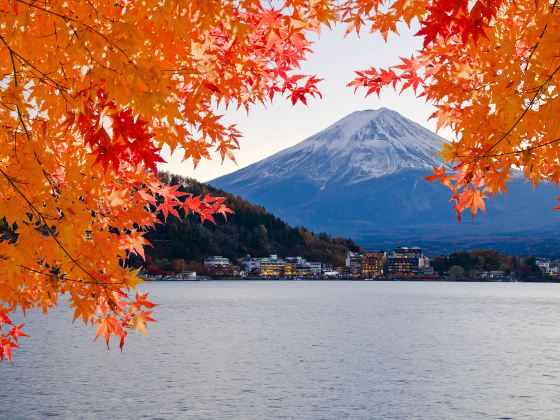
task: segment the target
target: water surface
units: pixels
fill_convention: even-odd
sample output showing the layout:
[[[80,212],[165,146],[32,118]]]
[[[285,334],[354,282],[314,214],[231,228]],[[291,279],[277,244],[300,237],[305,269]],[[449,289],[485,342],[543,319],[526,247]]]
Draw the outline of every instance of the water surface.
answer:
[[[131,335],[121,355],[116,342],[109,352],[101,342],[92,343],[94,330],[70,322],[72,316],[64,309],[51,312],[48,320],[32,314],[28,318],[23,348],[14,353],[14,362],[0,364],[0,418],[154,418],[243,419],[291,418],[304,419],[477,419],[524,418],[549,419],[560,418],[560,284],[488,283],[326,282],[220,282],[149,283],[142,286],[160,304],[155,315],[160,323],[149,326],[149,336]]]

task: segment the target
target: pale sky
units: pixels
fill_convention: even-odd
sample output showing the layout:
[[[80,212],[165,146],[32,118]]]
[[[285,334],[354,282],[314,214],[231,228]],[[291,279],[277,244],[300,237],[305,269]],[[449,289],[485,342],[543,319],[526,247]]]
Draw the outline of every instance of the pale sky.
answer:
[[[222,164],[219,155],[210,161],[201,161],[195,170],[191,159],[181,163],[181,154],[177,153],[171,158],[167,152],[163,154],[168,163],[158,166],[163,170],[194,178],[200,181],[207,181],[249,165],[297,143],[318,132],[352,112],[359,110],[387,107],[397,111],[406,117],[430,129],[435,131],[435,121],[427,119],[433,112],[433,108],[425,103],[423,99],[416,98],[411,90],[400,94],[390,89],[385,90],[378,99],[376,95],[364,97],[365,91],[359,91],[354,94],[353,89],[345,86],[353,79],[353,71],[365,69],[371,66],[389,66],[398,63],[401,56],[408,57],[421,47],[420,38],[414,37],[411,31],[405,27],[399,36],[389,36],[387,45],[379,35],[362,34],[361,39],[354,35],[344,38],[344,30],[340,26],[332,31],[324,30],[312,48],[313,52],[301,68],[301,74],[315,74],[324,79],[319,85],[323,98],[308,101],[308,106],[298,103],[295,107],[286,99],[276,97],[273,104],[253,106],[247,115],[245,111],[227,111],[224,118],[226,123],[236,123],[243,134],[239,149],[236,153],[237,165],[229,160]]]

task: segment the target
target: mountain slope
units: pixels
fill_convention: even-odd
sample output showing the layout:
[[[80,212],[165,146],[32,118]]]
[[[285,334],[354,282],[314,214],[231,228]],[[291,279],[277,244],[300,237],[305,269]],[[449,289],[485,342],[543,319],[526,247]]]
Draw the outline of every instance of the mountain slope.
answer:
[[[216,216],[216,225],[209,222],[201,224],[200,219],[190,216],[185,221],[170,216],[165,223],[157,225],[155,230],[148,233],[148,238],[155,247],[146,249],[149,260],[184,260],[188,262],[202,262],[207,255],[221,255],[234,260],[248,254],[255,257],[262,257],[274,254],[285,256],[302,256],[312,261],[319,261],[343,265],[347,251],[360,249],[351,241],[322,234],[316,236],[304,228],[293,228],[261,207],[252,204],[243,199],[189,179],[164,173],[160,175],[173,185],[178,184],[183,185],[182,189],[197,195],[210,195],[226,197],[228,206],[235,212],[229,216],[227,222],[222,216]]]
[[[548,184],[534,191],[531,186],[516,178],[511,184],[509,194],[488,201],[488,214],[480,214],[473,223],[469,219],[458,225],[450,201],[449,189],[423,180],[433,166],[441,165],[441,159],[436,155],[444,139],[393,111],[383,108],[379,110],[354,112],[317,134],[291,147],[257,163],[210,182],[210,184],[239,195],[263,206],[289,223],[352,238],[365,246],[385,247],[414,241],[434,253],[479,246],[494,246],[504,251],[525,254],[537,252],[544,254],[557,253],[560,214],[553,211],[555,189]]]

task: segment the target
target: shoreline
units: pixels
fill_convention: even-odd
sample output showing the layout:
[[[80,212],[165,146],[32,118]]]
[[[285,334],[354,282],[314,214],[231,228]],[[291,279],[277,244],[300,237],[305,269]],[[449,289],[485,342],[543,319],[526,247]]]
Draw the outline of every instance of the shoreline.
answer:
[[[228,278],[206,279],[197,280],[189,279],[143,279],[147,282],[159,282],[174,283],[179,282],[183,283],[200,282],[218,282],[222,281],[235,282],[246,281],[251,282],[255,281],[274,282],[366,282],[370,283],[383,282],[389,283],[394,282],[401,282],[452,283],[548,283],[560,283],[560,279],[552,281],[546,280],[498,280],[479,280],[475,279],[463,280],[455,280],[447,278],[442,278],[436,279],[432,278],[428,279],[421,278],[383,279],[374,279],[370,280],[362,279],[300,279],[278,278]]]

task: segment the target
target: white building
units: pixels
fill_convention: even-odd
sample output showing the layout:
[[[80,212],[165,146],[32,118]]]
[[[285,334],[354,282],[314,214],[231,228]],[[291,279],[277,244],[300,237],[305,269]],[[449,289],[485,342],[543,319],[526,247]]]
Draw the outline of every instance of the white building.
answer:
[[[310,265],[310,270],[312,275],[320,275],[322,272],[322,263],[320,262],[308,262],[309,267]]]
[[[204,260],[204,264],[205,268],[216,269],[224,269],[228,268],[231,264],[230,260],[227,258],[220,256],[209,256]]]
[[[255,273],[260,271],[260,259],[258,258],[248,258],[243,261],[243,265],[245,273],[249,274],[251,273]]]

